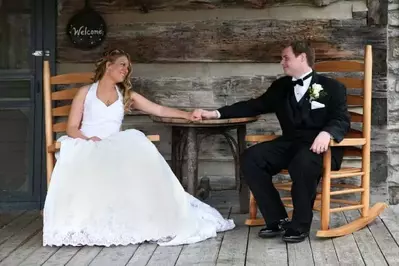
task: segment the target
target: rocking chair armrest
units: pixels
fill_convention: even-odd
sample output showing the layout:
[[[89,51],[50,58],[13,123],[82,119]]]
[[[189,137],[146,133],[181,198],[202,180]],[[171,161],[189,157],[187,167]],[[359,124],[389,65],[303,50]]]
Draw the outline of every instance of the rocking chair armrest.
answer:
[[[340,142],[338,143],[333,140],[330,141],[330,147],[336,147],[353,146],[361,146],[366,144],[366,139],[364,138],[345,138]]]
[[[261,135],[248,135],[245,137],[245,141],[249,142],[253,142],[257,143],[266,141],[270,141],[275,139],[279,137],[281,135],[267,134],[263,134],[265,135],[259,134]]]
[[[158,141],[156,142],[160,141],[160,136],[158,135],[147,135],[147,137],[150,141],[154,142]]]
[[[61,145],[61,143],[59,142],[54,142],[54,143],[48,146],[47,148],[47,152],[51,153],[55,153],[56,152],[60,149]]]

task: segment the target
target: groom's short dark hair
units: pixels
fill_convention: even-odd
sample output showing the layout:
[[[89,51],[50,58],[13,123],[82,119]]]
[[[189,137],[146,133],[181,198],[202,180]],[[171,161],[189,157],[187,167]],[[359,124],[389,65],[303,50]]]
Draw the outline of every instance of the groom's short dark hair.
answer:
[[[304,40],[300,40],[302,41],[294,41],[290,43],[285,47],[291,47],[296,57],[302,53],[305,53],[307,57],[307,62],[310,67],[313,67],[315,62],[315,54],[314,50],[311,46],[309,42]]]

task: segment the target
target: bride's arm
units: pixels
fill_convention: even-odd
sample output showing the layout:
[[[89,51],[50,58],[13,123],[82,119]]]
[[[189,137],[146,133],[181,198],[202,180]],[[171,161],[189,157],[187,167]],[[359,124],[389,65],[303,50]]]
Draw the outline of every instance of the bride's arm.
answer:
[[[146,113],[162,117],[166,117],[183,118],[189,120],[190,120],[191,116],[191,112],[188,112],[177,109],[159,105],[151,101],[150,101],[141,95],[135,92],[131,92],[130,96],[131,104],[133,107]]]
[[[76,94],[72,102],[71,108],[68,119],[66,132],[69,137],[74,138],[81,138],[86,140],[90,139],[89,138],[83,135],[79,128],[82,118],[83,114],[84,104],[85,98],[87,94],[89,86],[85,86],[81,88],[80,88]]]

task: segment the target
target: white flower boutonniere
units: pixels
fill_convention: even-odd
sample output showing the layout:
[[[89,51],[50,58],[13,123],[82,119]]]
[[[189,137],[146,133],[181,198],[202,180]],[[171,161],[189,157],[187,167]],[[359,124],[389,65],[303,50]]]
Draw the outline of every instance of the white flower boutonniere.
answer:
[[[316,100],[322,96],[326,95],[326,93],[323,88],[320,84],[314,83],[310,88],[309,86],[309,91],[310,101]]]

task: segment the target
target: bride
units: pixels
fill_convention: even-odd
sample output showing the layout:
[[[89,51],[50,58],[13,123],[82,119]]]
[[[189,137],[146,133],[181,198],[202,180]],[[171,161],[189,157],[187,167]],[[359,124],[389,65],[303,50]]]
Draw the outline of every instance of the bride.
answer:
[[[217,210],[186,193],[167,163],[152,142],[141,132],[134,129],[120,131],[124,113],[124,91],[130,92],[127,104],[137,109],[157,116],[193,119],[191,113],[155,104],[132,90],[130,81],[131,67],[129,55],[120,50],[113,50],[105,55],[96,65],[94,84],[80,88],[73,101],[68,121],[67,135],[60,138],[61,146],[48,190],[43,213],[43,245],[53,246],[70,245],[74,246],[89,245],[109,246],[134,244],[150,241],[163,245],[175,245],[195,243],[216,236],[217,232],[229,230],[235,227],[234,222],[223,218]]]

